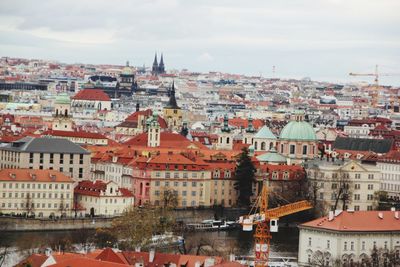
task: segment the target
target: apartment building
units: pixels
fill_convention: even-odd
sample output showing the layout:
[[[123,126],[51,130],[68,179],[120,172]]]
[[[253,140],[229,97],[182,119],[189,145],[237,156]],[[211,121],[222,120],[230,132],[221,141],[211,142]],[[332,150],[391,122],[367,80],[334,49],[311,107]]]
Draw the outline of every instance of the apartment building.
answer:
[[[377,199],[376,192],[380,190],[381,176],[381,172],[375,165],[367,164],[353,160],[335,160],[335,162],[323,160],[316,160],[308,163],[307,173],[310,184],[309,191],[324,210],[322,211],[325,215],[329,210],[333,210],[337,199],[339,199],[336,209],[343,209],[343,199],[345,199],[344,208],[354,210],[373,210],[377,205]]]
[[[155,205],[159,205],[163,203],[163,195],[165,191],[172,190],[176,195],[178,202],[178,207],[184,208],[189,207],[210,206],[211,171],[207,163],[191,154],[176,154],[169,152],[149,157],[141,157],[136,159],[136,164],[132,166],[134,170],[132,174],[134,181],[133,190],[137,205],[142,205],[146,203],[150,203]]]
[[[90,165],[90,153],[78,145],[66,139],[53,138],[49,137],[25,137],[23,138],[8,144],[2,144],[0,147],[0,169],[4,169],[8,168],[17,169],[23,168],[37,170],[57,170],[77,180],[83,179],[89,177]]]
[[[73,203],[73,188],[74,180],[70,177],[58,171],[52,170],[13,169],[4,169],[0,171],[0,212],[8,214],[19,214],[34,215],[37,217],[60,216],[65,216],[70,215]]]

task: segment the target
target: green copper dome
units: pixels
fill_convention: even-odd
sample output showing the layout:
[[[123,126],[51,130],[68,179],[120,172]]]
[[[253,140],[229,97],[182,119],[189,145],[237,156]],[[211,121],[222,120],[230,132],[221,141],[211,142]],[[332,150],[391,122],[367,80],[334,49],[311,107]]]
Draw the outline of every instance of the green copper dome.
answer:
[[[270,152],[265,153],[258,156],[257,155],[257,159],[261,162],[280,163],[286,163],[287,161],[286,157],[278,153],[277,152],[274,147],[270,150]]]
[[[62,94],[57,95],[55,99],[55,103],[58,104],[70,104],[70,99],[69,95],[65,93],[60,93]]]
[[[285,140],[294,140],[311,141],[315,141],[317,140],[315,132],[311,125],[307,122],[303,121],[291,121],[283,128],[280,134],[280,139]]]

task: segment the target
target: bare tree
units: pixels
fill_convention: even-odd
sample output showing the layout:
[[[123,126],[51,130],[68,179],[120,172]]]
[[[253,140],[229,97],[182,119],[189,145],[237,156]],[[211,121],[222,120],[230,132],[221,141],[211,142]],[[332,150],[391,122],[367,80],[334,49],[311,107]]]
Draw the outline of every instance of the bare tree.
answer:
[[[30,193],[28,193],[26,194],[25,209],[27,214],[26,215],[26,216],[30,216],[31,214],[34,210],[34,203],[31,197]]]
[[[340,172],[338,173],[337,174],[337,178],[333,178],[332,181],[332,185],[336,185],[337,186],[332,186],[332,193],[334,197],[334,206],[333,210],[337,210],[340,202],[341,206],[341,210],[346,210],[348,205],[351,201],[352,191],[350,190],[352,182],[351,182],[349,178],[349,174],[345,172]]]
[[[179,198],[177,192],[174,190],[170,188],[166,187],[167,188],[163,188],[161,192],[161,203],[163,208],[166,209],[172,209],[177,207],[179,202]]]

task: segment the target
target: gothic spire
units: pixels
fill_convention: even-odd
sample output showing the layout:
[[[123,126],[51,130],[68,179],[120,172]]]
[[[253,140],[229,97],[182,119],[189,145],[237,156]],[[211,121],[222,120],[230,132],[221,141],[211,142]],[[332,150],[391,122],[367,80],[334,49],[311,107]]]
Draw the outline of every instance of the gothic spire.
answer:
[[[166,108],[173,109],[180,109],[180,108],[177,104],[177,102],[175,96],[175,91],[174,80],[171,87],[169,90],[169,101],[166,107]]]

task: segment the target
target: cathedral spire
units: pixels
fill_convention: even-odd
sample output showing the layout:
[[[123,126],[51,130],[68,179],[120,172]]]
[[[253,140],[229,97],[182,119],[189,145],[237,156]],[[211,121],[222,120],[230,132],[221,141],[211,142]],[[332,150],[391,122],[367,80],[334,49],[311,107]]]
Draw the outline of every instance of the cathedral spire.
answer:
[[[160,62],[158,68],[159,73],[161,74],[165,73],[165,68],[163,58],[163,54],[161,54]]]
[[[152,73],[153,75],[157,75],[158,73],[158,66],[157,53],[155,53],[155,55],[152,68]]]

